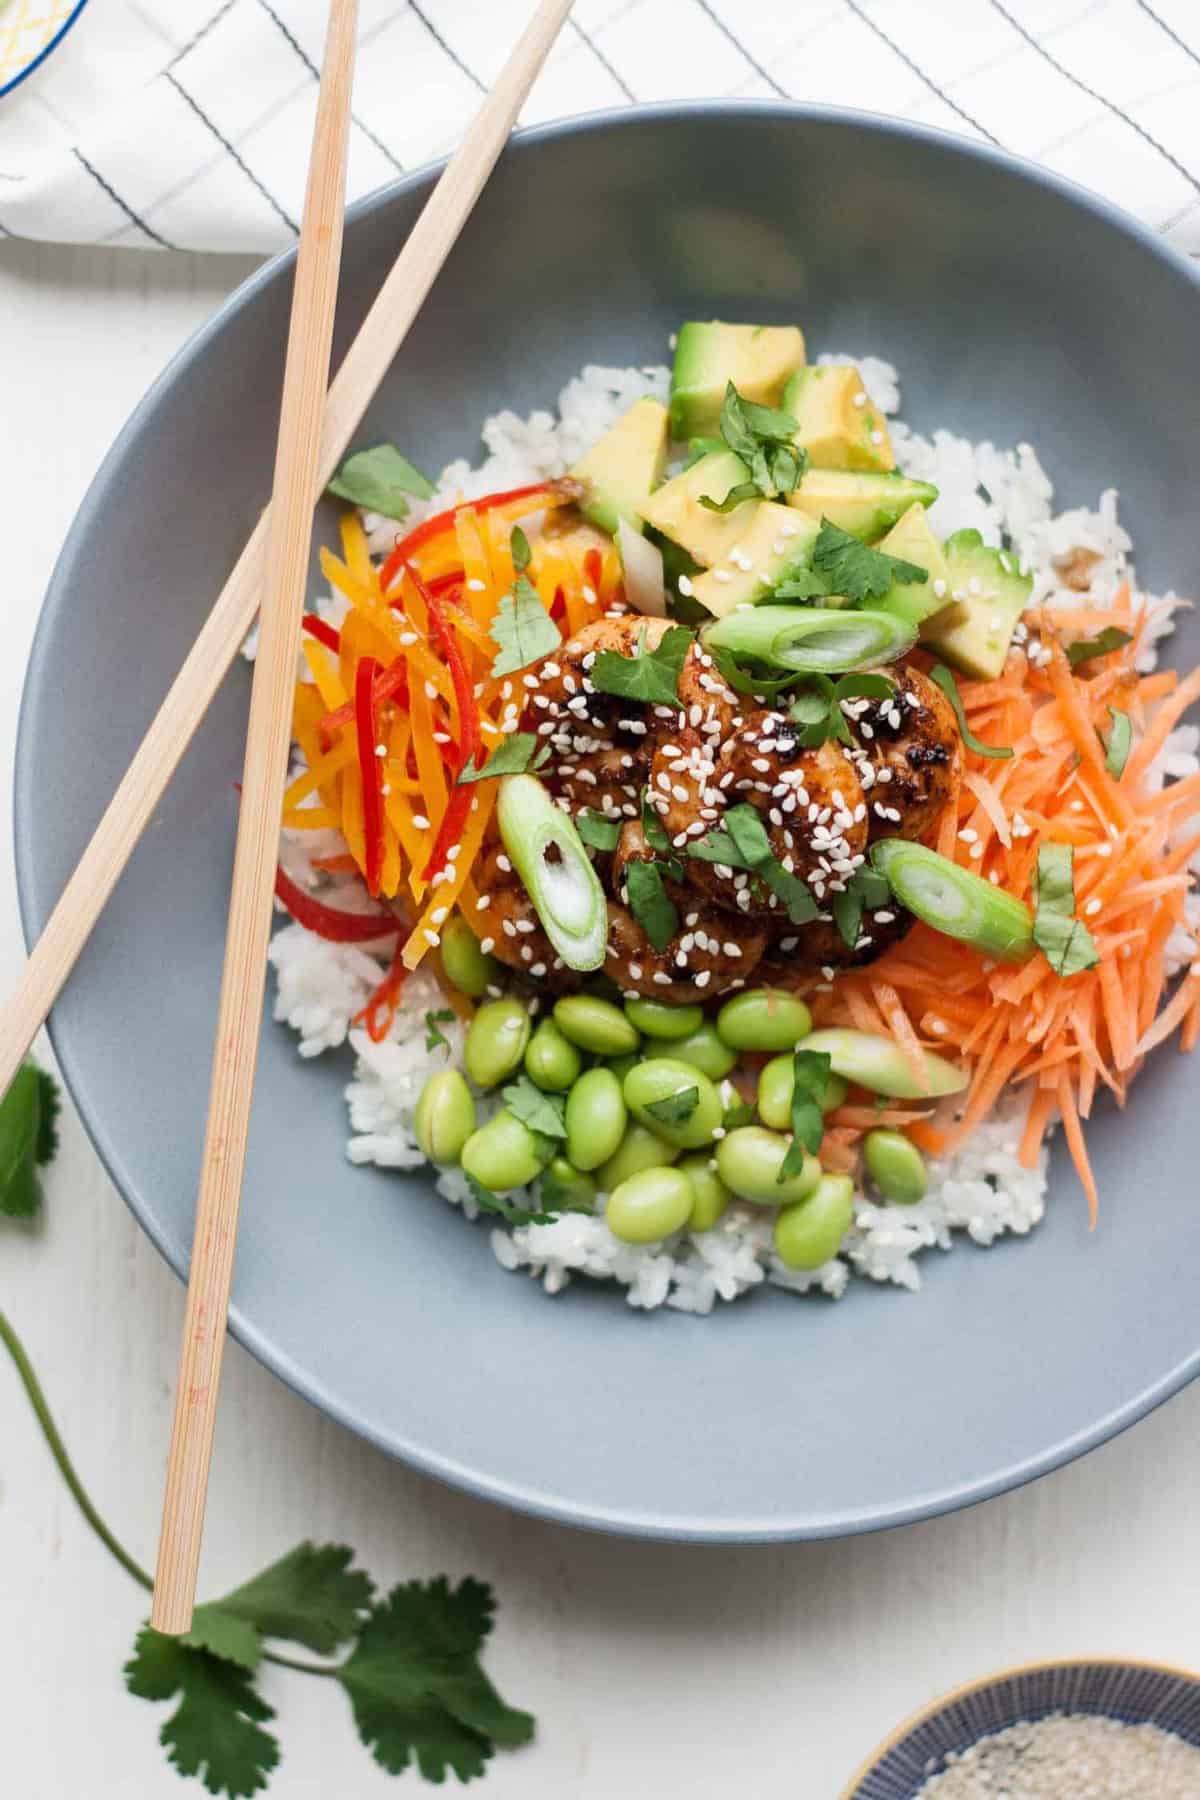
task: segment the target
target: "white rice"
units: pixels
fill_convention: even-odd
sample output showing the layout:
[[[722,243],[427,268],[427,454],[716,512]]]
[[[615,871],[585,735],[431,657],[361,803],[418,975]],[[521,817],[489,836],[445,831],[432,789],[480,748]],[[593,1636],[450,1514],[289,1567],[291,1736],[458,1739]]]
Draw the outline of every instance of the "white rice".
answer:
[[[648,1248],[621,1243],[609,1230],[602,1215],[565,1214],[551,1223],[490,1231],[495,1258],[508,1270],[527,1269],[552,1294],[578,1275],[618,1282],[631,1306],[705,1313],[764,1284],[839,1298],[853,1274],[915,1290],[922,1284],[918,1259],[925,1250],[952,1248],[956,1235],[987,1246],[1006,1234],[1027,1234],[1044,1216],[1047,1149],[1031,1171],[1016,1156],[1025,1107],[1019,1099],[997,1109],[952,1156],[931,1163],[928,1195],[915,1206],[887,1205],[860,1194],[853,1227],[838,1258],[813,1273],[789,1270],[772,1254],[770,1213],[735,1203],[710,1233],[683,1234]],[[416,1102],[426,1077],[451,1061],[461,1067],[462,1029],[457,1021],[439,1024],[451,1048],[427,1050],[425,1014],[444,1005],[432,976],[420,970],[406,985],[404,1003],[383,1043],[350,1025],[380,977],[389,949],[329,944],[291,923],[273,939],[270,955],[276,974],[275,1017],[297,1032],[301,1056],[312,1057],[349,1042],[357,1060],[346,1092],[352,1132],[346,1149],[351,1162],[408,1170],[424,1162],[412,1131]],[[1088,603],[1106,605],[1133,574],[1130,539],[1118,520],[1116,491],[1103,492],[1095,509],[1052,512],[1053,487],[1030,444],[1007,450],[937,432],[927,440],[894,419],[891,428],[899,466],[940,487],[931,520],[942,534],[972,526],[991,544],[1009,543],[1033,572],[1036,603],[1078,604],[1080,595],[1063,586],[1054,562],[1080,547],[1095,553]],[[670,371],[662,367],[620,369],[589,365],[561,391],[557,415],[501,413],[487,420],[481,433],[487,454],[477,466],[460,459],[443,470],[435,497],[412,514],[412,522],[462,499],[559,475],[641,394],[666,398]],[[1199,768],[1200,727],[1173,730],[1154,768],[1155,781],[1186,776]],[[284,862],[293,878],[315,886],[310,858],[342,845],[335,833],[284,833]],[[900,402],[897,371],[877,358],[840,353],[819,361],[856,361],[876,405],[893,416]],[[1153,643],[1170,631],[1177,597],[1137,594],[1137,603],[1152,610],[1145,667],[1157,660]],[[1188,931],[1178,930],[1167,948],[1175,969],[1195,960],[1200,939],[1200,902],[1192,898]],[[449,1169],[435,1179],[439,1194],[473,1218],[478,1210],[462,1172]],[[384,554],[394,543],[395,522],[367,514],[365,520],[374,553]],[[333,905],[367,906],[362,885],[352,875],[339,882]],[[338,624],[346,604],[333,594],[316,603],[321,614]],[[512,1195],[516,1205],[536,1207],[534,1193]]]

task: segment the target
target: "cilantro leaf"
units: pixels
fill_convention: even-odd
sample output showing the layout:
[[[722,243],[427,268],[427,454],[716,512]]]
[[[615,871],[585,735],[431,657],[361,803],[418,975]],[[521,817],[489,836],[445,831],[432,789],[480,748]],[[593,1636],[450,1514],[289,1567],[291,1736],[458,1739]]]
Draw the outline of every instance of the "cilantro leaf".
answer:
[[[636,860],[629,863],[624,874],[630,910],[655,949],[662,953],[678,934],[680,926],[678,910],[665,890],[662,869],[654,862]]]
[[[522,773],[529,769],[538,769],[549,757],[548,747],[539,748],[536,734],[517,732],[504,738],[484,763],[479,764],[476,755],[472,757],[457,778],[457,786],[504,775]]]
[[[565,1095],[543,1092],[523,1071],[514,1083],[502,1089],[502,1097],[509,1111],[532,1131],[549,1138],[565,1139]]]
[[[668,1125],[684,1123],[691,1118],[699,1103],[699,1089],[694,1085],[652,1102],[646,1104],[645,1110],[661,1123]]]
[[[841,702],[857,697],[885,698],[895,693],[895,683],[888,677],[875,673],[848,674],[835,681],[820,673],[806,677],[806,685],[791,704],[788,716],[801,728],[797,734],[800,744],[806,748],[817,747],[832,737],[851,745],[854,741]]]
[[[349,1697],[361,1739],[387,1772],[400,1775],[414,1760],[424,1779],[439,1782],[451,1771],[464,1781],[481,1775],[494,1744],[519,1745],[530,1740],[535,1725],[530,1715],[505,1705],[479,1664],[479,1653],[492,1622],[493,1601],[490,1588],[469,1578],[454,1588],[442,1576],[428,1583],[410,1582],[398,1586],[374,1608],[351,1655],[336,1675]]]
[[[452,1009],[447,1008],[434,1011],[427,1011],[424,1016],[426,1031],[425,1047],[428,1054],[439,1048],[445,1049],[448,1055],[451,1048],[449,1041],[440,1029],[440,1025],[451,1021],[455,1016]]]
[[[355,453],[345,460],[328,486],[329,492],[354,504],[396,520],[403,520],[410,511],[406,495],[422,499],[430,498],[436,490],[434,484],[390,443],[383,444]]]
[[[723,1113],[722,1124],[727,1131],[744,1125],[751,1124],[755,1118],[755,1108],[750,1103],[740,1100],[728,1106]]]
[[[510,534],[510,551],[515,573],[520,574],[527,569],[531,560],[532,554],[527,535],[519,525],[514,525]]]
[[[866,909],[882,907],[890,896],[890,885],[880,870],[864,865],[852,874],[842,890],[831,896],[830,908],[845,946],[853,950],[859,943],[863,914]]]
[[[1106,627],[1092,638],[1073,641],[1065,646],[1065,653],[1072,668],[1092,659],[1109,654],[1131,641],[1131,633],[1115,627]]]
[[[0,1103],[0,1216],[32,1218],[39,1208],[42,1194],[36,1168],[51,1161],[57,1149],[56,1120],[60,1104],[57,1086],[52,1077],[28,1061],[21,1066]]]
[[[604,852],[610,852],[616,849],[622,826],[621,820],[610,819],[592,808],[584,808],[575,816],[575,825],[581,840],[588,846]]]
[[[1111,706],[1107,709],[1113,726],[1106,747],[1105,769],[1118,781],[1124,771],[1132,743],[1132,726],[1129,716],[1118,708]]]
[[[1014,753],[1012,747],[989,745],[980,740],[971,730],[967,722],[957,683],[951,670],[939,662],[930,669],[929,676],[945,693],[954,711],[962,740],[966,748],[975,754],[988,759],[1010,759]]]
[[[481,1212],[498,1217],[508,1226],[513,1227],[552,1223],[565,1211],[580,1210],[569,1205],[554,1209],[531,1209],[523,1208],[492,1192],[474,1177],[466,1175],[471,1194]]]
[[[828,596],[832,591],[823,576],[814,569],[800,566],[792,569],[760,604],[775,602],[800,602]]]
[[[258,1664],[262,1637],[284,1638],[326,1655],[355,1634],[372,1598],[373,1584],[365,1572],[351,1568],[355,1553],[347,1546],[304,1542],[228,1595],[196,1608],[192,1629],[182,1641],[253,1670]]]
[[[646,651],[646,630],[642,629],[635,654],[631,658],[611,650],[601,650],[590,670],[590,680],[597,691],[638,702],[678,706],[678,682],[683,663],[695,636],[684,626],[672,626],[652,650]]]
[[[825,1130],[822,1106],[831,1070],[831,1059],[828,1053],[807,1051],[801,1048],[795,1051],[793,1059],[793,1092],[791,1104],[791,1121],[793,1140],[781,1165],[777,1179],[780,1183],[801,1172],[806,1155],[817,1155]]]
[[[245,1670],[202,1649],[192,1648],[147,1626],[137,1636],[133,1658],[125,1665],[126,1686],[133,1695],[151,1700],[170,1700],[179,1694],[181,1703],[161,1727],[160,1738],[171,1763],[181,1775],[197,1776],[212,1795],[228,1795],[231,1800],[246,1800],[266,1786],[269,1773],[280,1760],[276,1737],[261,1729],[263,1722],[274,1717],[273,1709],[261,1699]]]
[[[524,574],[519,574],[511,591],[501,597],[496,615],[489,626],[489,636],[498,647],[498,654],[493,660],[491,674],[495,677],[515,673],[539,661],[557,648],[561,641],[559,629],[547,612],[539,595]]]
[[[1057,974],[1066,977],[1098,964],[1100,957],[1088,926],[1074,916],[1073,847],[1068,844],[1047,842],[1040,845],[1037,858],[1036,909],[1032,935],[1035,943]]]
[[[828,592],[842,595],[856,603],[885,596],[894,583],[907,584],[928,580],[928,569],[867,547],[849,533],[843,531],[824,517],[813,550],[813,567],[828,579]]]
[[[799,485],[808,461],[807,452],[792,441],[800,424],[786,412],[743,399],[731,380],[727,386],[720,417],[721,434],[726,446],[747,465],[749,478],[732,487],[721,502],[702,495],[699,503],[710,511],[724,514],[744,500],[761,497],[770,498],[791,493]]]

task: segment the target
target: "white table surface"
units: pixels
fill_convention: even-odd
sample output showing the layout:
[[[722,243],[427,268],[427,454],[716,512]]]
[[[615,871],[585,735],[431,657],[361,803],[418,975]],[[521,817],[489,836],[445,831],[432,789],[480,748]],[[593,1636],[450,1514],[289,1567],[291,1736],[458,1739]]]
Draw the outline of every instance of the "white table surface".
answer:
[[[1199,1662],[1200,1535],[1192,1527],[1200,1481],[1200,1387],[1087,1459],[1022,1491],[945,1520],[850,1542],[737,1550],[658,1546],[571,1532],[489,1507],[411,1473],[322,1418],[234,1345],[227,1357],[201,1588],[218,1593],[306,1536],[350,1542],[379,1579],[473,1572],[495,1583],[500,1615],[487,1665],[507,1697],[539,1715],[537,1744],[493,1763],[486,1794],[500,1800],[592,1800],[687,1793],[689,1800],[833,1800],[860,1759],[902,1717],[944,1688],[1012,1661],[1091,1652]],[[9,844],[10,767],[24,663],[50,569],[85,488],[117,429],[167,359],[247,270],[232,260],[34,247],[0,243],[0,512],[5,520],[0,671],[0,835],[0,981],[10,986],[22,958]],[[0,1356],[0,1689],[6,1721],[0,1788],[24,1800],[171,1800],[186,1793],[155,1740],[163,1710],[125,1695],[119,1673],[144,1610],[143,1597],[89,1534],[60,1483],[6,1361]],[[33,1230],[0,1224],[0,1302],[29,1346],[73,1455],[103,1514],[136,1555],[152,1563],[183,1292],[126,1212],[68,1105],[44,1223]],[[351,1800],[394,1790],[359,1744],[335,1686],[268,1669],[262,1690],[278,1711],[283,1758],[270,1789],[283,1800]]]

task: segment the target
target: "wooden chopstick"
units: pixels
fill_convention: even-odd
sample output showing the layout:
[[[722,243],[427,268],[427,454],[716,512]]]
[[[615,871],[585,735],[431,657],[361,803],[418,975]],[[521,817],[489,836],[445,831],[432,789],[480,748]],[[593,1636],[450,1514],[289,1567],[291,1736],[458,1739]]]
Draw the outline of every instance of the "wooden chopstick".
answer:
[[[151,1616],[154,1627],[170,1634],[187,1631],[192,1620],[265,984],[280,817],[287,769],[295,675],[313,527],[312,493],[318,477],[322,412],[328,381],[344,220],[346,167],[358,0],[331,0],[289,325],[260,619],[260,637],[254,669],[211,1088]]]
[[[253,622],[262,586],[269,516],[265,513],[251,536],[33,948],[16,989],[0,1009],[0,1095],[5,1092],[58,995]],[[534,15],[413,228],[331,384],[325,406],[317,479],[308,498],[313,506],[336,469],[369,402],[386,373],[489,176],[524,101],[569,11],[573,0],[541,0]]]

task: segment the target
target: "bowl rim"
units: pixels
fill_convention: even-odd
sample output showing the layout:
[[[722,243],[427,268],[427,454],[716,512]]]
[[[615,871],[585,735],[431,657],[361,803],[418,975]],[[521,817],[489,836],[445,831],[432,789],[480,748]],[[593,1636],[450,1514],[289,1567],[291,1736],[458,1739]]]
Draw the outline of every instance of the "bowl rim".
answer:
[[[1191,1353],[1128,1401],[1037,1453],[963,1485],[925,1489],[903,1502],[813,1522],[752,1517],[718,1521],[656,1514],[650,1505],[617,1514],[491,1474],[374,1425],[327,1392],[319,1374],[290,1358],[235,1305],[228,1318],[231,1334],[275,1376],[339,1424],[406,1464],[468,1493],[552,1522],[632,1537],[717,1544],[782,1542],[854,1536],[937,1517],[997,1496],[1065,1466],[1149,1414],[1200,1374],[1200,1339]],[[657,121],[709,121],[762,117],[852,127],[902,142],[917,142],[1025,178],[1135,240],[1146,252],[1184,278],[1200,299],[1200,266],[1114,203],[1033,161],[943,128],[852,108],[776,101],[716,99],[611,107],[551,121],[514,132],[500,160],[536,152],[541,146]],[[160,398],[266,284],[284,275],[298,252],[294,244],[269,257],[227,296],[209,319],[188,338],[146,390],[101,462],[78,508],[50,575],[31,648],[19,709],[13,779],[13,833],[19,916],[27,947],[33,942],[33,867],[38,797],[30,749],[34,692],[43,690],[48,674],[50,616],[66,601],[72,540],[104,507],[107,488]],[[134,1217],[177,1276],[186,1281],[187,1257],[174,1255],[151,1226],[140,1197],[124,1177],[118,1148],[78,1102],[75,1060],[53,1013],[47,1023],[52,1046],[89,1140]],[[362,197],[347,209],[347,229],[389,207],[398,196],[426,197],[449,158],[431,160]]]
[[[942,1693],[915,1711],[893,1729],[856,1770],[839,1796],[839,1800],[853,1800],[864,1781],[878,1770],[881,1763],[906,1737],[942,1712],[975,1694],[1024,1676],[1053,1671],[1087,1668],[1120,1669],[1135,1673],[1162,1674],[1200,1689],[1200,1671],[1154,1660],[1109,1655],[1046,1658],[1009,1665],[984,1676],[968,1680]]]

